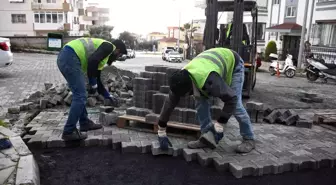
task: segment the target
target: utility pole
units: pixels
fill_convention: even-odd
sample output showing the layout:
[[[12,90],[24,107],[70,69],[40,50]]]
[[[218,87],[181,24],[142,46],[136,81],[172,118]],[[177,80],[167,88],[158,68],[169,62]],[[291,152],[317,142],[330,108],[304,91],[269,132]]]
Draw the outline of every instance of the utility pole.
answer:
[[[306,29],[307,16],[308,12],[307,10],[309,2],[309,0],[306,0],[304,11],[305,13],[304,15],[302,28],[301,32],[300,45],[298,59],[298,66],[296,66],[300,69],[301,69],[302,59],[303,57],[302,56],[304,48],[305,33]]]
[[[191,23],[190,40],[189,38],[190,42],[190,46],[189,44],[190,52],[190,58],[192,58],[193,54],[193,18]]]
[[[314,9],[315,5],[315,0],[312,0],[311,12],[310,10],[311,14],[311,17],[310,15],[308,30],[307,35],[307,39],[309,42],[310,38],[311,30],[311,26],[312,22]]]

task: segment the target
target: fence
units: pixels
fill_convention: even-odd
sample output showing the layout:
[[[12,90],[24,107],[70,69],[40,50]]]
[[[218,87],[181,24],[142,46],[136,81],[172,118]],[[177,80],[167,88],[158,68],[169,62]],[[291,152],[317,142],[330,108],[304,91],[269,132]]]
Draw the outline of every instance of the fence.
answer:
[[[22,48],[41,49],[47,49],[47,37],[45,36],[33,36],[29,37],[7,37],[5,38],[9,38],[12,46],[11,47],[13,50]],[[63,42],[64,44],[70,41],[81,37],[72,36],[68,36],[70,37],[65,37],[63,38]]]

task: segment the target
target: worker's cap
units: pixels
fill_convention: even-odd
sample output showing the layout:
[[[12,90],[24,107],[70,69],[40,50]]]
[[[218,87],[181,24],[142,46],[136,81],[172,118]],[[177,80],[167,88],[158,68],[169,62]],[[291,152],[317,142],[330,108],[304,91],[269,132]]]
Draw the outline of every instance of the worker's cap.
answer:
[[[188,71],[184,69],[184,70],[177,71],[172,74],[169,78],[169,83],[170,89],[173,93],[174,94],[178,96],[183,96],[185,95],[192,90],[192,82]]]
[[[121,54],[123,54],[127,55],[127,51],[126,46],[123,41],[122,41],[118,39],[111,42],[115,45],[113,46],[116,46],[116,49],[119,49]]]

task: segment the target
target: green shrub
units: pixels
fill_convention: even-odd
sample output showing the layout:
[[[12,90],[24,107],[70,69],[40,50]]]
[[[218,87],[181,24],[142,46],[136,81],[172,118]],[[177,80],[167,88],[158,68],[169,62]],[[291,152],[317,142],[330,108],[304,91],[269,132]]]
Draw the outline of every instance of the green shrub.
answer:
[[[2,120],[0,120],[0,126],[7,127],[8,127],[7,123],[6,123]]]
[[[265,60],[268,61],[269,61],[269,55],[272,53],[277,54],[277,48],[276,43],[275,41],[271,41],[267,44],[265,52]]]

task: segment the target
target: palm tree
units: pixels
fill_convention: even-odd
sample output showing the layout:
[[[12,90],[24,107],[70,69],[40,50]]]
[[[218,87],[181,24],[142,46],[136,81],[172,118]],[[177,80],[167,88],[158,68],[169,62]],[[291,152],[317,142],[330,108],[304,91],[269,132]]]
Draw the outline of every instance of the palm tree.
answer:
[[[193,49],[189,47],[191,46],[192,34],[193,33],[199,29],[199,27],[195,26],[193,26],[189,23],[185,23],[182,28],[181,26],[180,29],[182,31],[184,31],[185,35],[185,44],[186,42],[189,46],[187,50],[187,54],[186,57],[187,59],[191,59],[190,53],[190,49]],[[189,33],[191,36],[191,38],[189,38]]]

